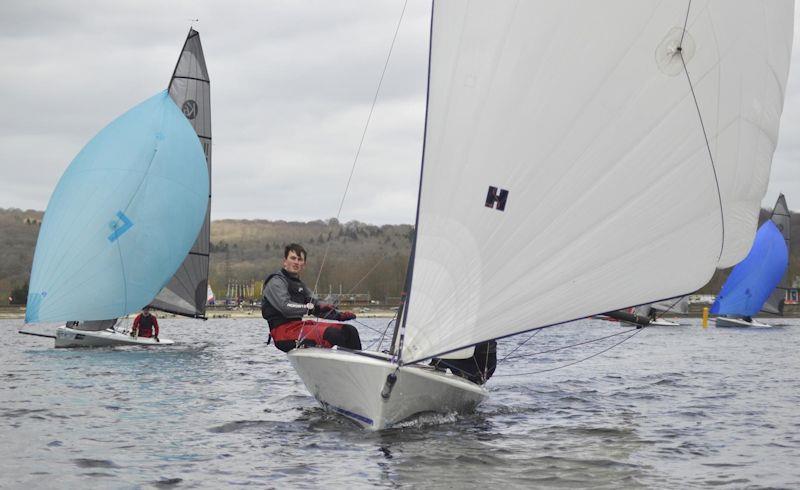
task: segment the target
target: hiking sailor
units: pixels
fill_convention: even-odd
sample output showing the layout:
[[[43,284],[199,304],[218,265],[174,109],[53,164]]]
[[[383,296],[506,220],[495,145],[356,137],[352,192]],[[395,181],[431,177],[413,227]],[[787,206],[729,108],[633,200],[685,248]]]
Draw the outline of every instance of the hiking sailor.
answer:
[[[307,254],[305,249],[299,244],[293,243],[285,247],[283,265],[282,269],[268,276],[264,281],[262,303],[262,317],[268,321],[271,335],[278,349],[287,352],[299,346],[313,346],[329,348],[335,346],[357,350],[361,349],[360,337],[356,328],[352,325],[314,320],[303,320],[304,315],[311,314],[321,319],[340,321],[354,320],[357,316],[349,311],[337,311],[333,305],[319,302],[299,277],[305,267]]]

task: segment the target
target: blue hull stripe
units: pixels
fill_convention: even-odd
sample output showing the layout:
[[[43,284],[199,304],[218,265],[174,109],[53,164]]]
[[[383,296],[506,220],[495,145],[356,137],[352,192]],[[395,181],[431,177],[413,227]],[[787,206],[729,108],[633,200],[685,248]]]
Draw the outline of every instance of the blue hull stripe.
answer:
[[[371,426],[375,424],[372,419],[338,407],[336,407],[326,403],[322,403],[325,407],[335,412],[358,421]]]

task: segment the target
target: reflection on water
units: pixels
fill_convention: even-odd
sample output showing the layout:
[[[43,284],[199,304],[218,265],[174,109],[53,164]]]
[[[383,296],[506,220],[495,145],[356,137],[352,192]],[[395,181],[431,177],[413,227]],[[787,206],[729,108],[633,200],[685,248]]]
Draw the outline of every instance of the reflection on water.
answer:
[[[692,326],[649,328],[609,352],[573,366],[545,373],[518,375],[573,362],[598,352],[620,338],[502,363],[488,386],[491,396],[470,414],[425,414],[393,429],[377,433],[364,432],[345,419],[323,411],[308,394],[282,353],[267,345],[263,322],[255,319],[198,321],[165,319],[163,334],[181,343],[168,348],[52,349],[52,340],[14,334],[22,321],[0,320],[8,341],[0,347],[0,440],[0,487],[131,487],[220,487],[236,485],[307,487],[472,487],[485,485],[523,487],[692,487],[799,486],[800,420],[795,415],[800,399],[799,320],[781,319],[783,327],[755,330],[700,328],[695,319]],[[618,332],[621,326],[592,320],[543,331],[517,352],[531,354]],[[361,329],[366,345],[379,337],[386,320],[364,320],[375,330]],[[514,348],[521,338],[501,342],[500,356]]]

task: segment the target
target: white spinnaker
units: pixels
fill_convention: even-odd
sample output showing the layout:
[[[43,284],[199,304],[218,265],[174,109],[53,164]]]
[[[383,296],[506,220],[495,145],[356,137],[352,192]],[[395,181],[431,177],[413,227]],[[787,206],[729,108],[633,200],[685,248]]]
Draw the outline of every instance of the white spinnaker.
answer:
[[[688,293],[708,282],[716,267],[727,267],[741,260],[750,248],[776,142],[791,49],[793,9],[792,1],[691,1],[618,1],[492,1],[436,0],[433,16],[428,110],[415,256],[402,355],[407,363],[481,341],[620,308]],[[484,206],[490,186],[509,191],[504,212]]]

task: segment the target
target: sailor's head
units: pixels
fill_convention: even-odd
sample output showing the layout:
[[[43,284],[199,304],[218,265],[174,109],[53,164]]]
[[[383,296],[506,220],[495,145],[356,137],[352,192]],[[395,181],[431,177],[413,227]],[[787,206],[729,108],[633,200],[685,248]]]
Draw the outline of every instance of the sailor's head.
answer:
[[[150,313],[150,307],[148,306],[146,306],[142,308],[142,313],[146,315],[149,315]]]
[[[307,255],[306,251],[300,244],[293,243],[286,246],[284,250],[284,255],[283,268],[288,272],[294,274],[299,274],[304,269]]]

